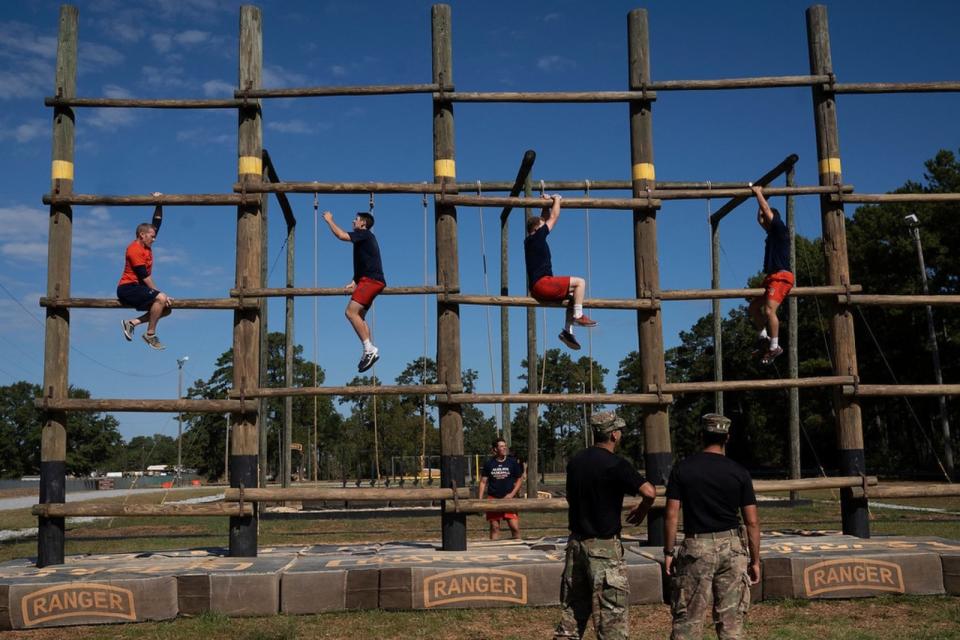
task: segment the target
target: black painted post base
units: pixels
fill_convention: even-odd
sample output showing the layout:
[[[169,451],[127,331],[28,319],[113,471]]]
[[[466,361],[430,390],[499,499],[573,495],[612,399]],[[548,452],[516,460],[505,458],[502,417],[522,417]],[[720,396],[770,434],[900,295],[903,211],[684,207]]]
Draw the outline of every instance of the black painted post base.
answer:
[[[442,551],[463,551],[467,549],[466,523],[466,514],[460,513],[447,513],[446,504],[450,501],[444,501],[441,507],[442,519],[441,525],[442,543]],[[442,455],[440,460],[441,480],[441,488],[452,488],[454,481],[459,489],[465,486],[466,458],[462,455]]]
[[[868,499],[864,497],[854,497],[851,489],[842,489],[841,494],[841,506],[842,530],[844,534],[864,538],[870,538]],[[865,476],[865,455],[863,449],[840,450],[840,476]]]
[[[42,568],[50,565],[63,564],[65,556],[65,519],[61,517],[39,517],[38,522],[38,555],[37,566]],[[40,504],[65,503],[65,461],[43,461],[40,465],[40,477],[39,500]]]
[[[673,462],[673,454],[669,452],[647,452],[645,456],[645,471],[647,480],[657,486],[666,485]],[[656,547],[664,547],[664,528],[665,510],[661,508],[650,509],[647,518],[647,546]]]
[[[257,517],[254,515],[241,517],[233,516],[229,517],[229,557],[257,557]],[[230,468],[230,486],[235,487],[254,488],[258,486],[257,467],[258,455],[231,455],[229,460]],[[257,513],[257,504],[253,511]]]

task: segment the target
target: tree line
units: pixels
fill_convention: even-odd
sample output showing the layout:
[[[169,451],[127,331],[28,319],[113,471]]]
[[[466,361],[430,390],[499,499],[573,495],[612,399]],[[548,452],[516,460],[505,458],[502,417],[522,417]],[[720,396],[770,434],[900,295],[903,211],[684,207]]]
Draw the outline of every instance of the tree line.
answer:
[[[316,422],[320,477],[351,478],[378,466],[386,476],[392,456],[412,460],[440,453],[435,402],[421,396],[342,397],[336,406],[330,397],[293,398],[293,440],[307,448]],[[960,294],[960,207],[957,203],[885,204],[861,206],[845,221],[852,282],[869,293],[913,294],[921,291],[917,255],[903,217],[918,216],[930,290],[934,294]],[[943,443],[937,398],[863,398],[861,402],[868,469],[890,475],[939,474]],[[922,307],[853,307],[860,379],[863,384],[934,382],[925,311]],[[96,471],[142,470],[148,464],[175,464],[176,439],[162,434],[122,440],[115,417],[103,414],[70,413],[67,426],[67,472],[80,475]],[[788,392],[768,391],[726,392],[725,409],[734,422],[729,454],[752,469],[781,475],[788,466]],[[43,393],[38,385],[23,381],[0,388],[0,476],[13,477],[38,473],[42,414],[32,402]],[[586,444],[590,407],[579,405],[541,405],[538,432],[541,465],[546,471],[562,470],[568,457]],[[817,473],[838,467],[831,388],[800,390],[803,467]],[[521,388],[553,393],[607,392],[603,379],[611,370],[598,362],[550,348],[537,361],[538,380]],[[727,380],[786,377],[785,358],[765,367],[750,356],[756,337],[743,303],[723,317],[723,369]],[[222,476],[228,424],[226,415],[184,413],[183,463],[210,477]],[[832,375],[828,335],[832,301],[808,297],[798,299],[799,376]],[[706,314],[680,335],[679,344],[665,353],[669,382],[713,380],[712,314]],[[670,411],[673,449],[681,457],[698,448],[698,416],[713,410],[713,394],[678,395]],[[925,163],[924,182],[907,181],[896,193],[960,193],[960,164],[952,151],[942,150]],[[935,312],[944,381],[960,379],[960,309],[940,306]],[[464,451],[485,454],[498,429],[497,420],[474,406],[463,406]],[[798,287],[825,283],[822,240],[796,236]],[[192,383],[186,395],[191,398],[225,398],[232,385],[232,349],[219,356],[210,378]],[[275,474],[284,400],[271,397],[264,415],[268,441],[267,467]],[[625,406],[619,410],[629,426],[622,453],[642,465],[643,442],[641,408]],[[615,393],[641,393],[638,352],[632,351],[617,364]],[[267,386],[284,386],[284,334],[268,335]],[[397,385],[436,383],[436,362],[429,358],[412,360],[395,379]],[[527,454],[527,406],[519,405],[511,418],[512,450],[523,459]],[[293,386],[314,386],[314,364],[303,357],[303,346],[295,346]],[[956,401],[946,404],[956,446],[960,421]],[[477,380],[476,370],[463,371],[464,390],[471,393]],[[370,376],[357,376],[349,384],[382,384]],[[89,398],[89,391],[71,387],[70,397]],[[781,337],[788,335],[786,311],[781,312]],[[317,366],[317,385],[324,384],[324,370]],[[747,285],[760,286],[760,272]]]

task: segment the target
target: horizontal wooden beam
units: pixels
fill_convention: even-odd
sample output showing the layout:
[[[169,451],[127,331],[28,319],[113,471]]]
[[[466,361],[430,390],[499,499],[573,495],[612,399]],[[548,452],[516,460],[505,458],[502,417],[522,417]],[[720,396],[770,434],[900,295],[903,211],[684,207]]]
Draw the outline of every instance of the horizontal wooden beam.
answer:
[[[243,100],[227,99],[149,99],[127,98],[107,98],[103,97],[87,98],[69,98],[47,97],[44,102],[45,106],[54,107],[138,108],[175,109],[215,109],[238,108],[244,105]]]
[[[832,85],[827,84],[823,89],[839,94],[865,94],[888,93],[918,93],[941,92],[955,92],[960,91],[960,81],[936,81],[934,82],[866,83],[836,83]]]
[[[699,199],[725,198],[729,197],[741,199],[741,202],[753,197],[753,193],[750,187],[744,188],[711,189],[669,190],[652,190],[650,196],[664,200]],[[764,187],[763,194],[768,197],[794,195],[817,195],[843,193],[851,193],[854,189],[853,185],[841,185],[837,186],[802,186],[780,187]],[[717,213],[711,216],[711,220],[722,212],[722,207]]]
[[[530,394],[520,393],[512,394],[453,393],[449,394],[436,394],[437,401],[442,403],[463,404],[535,403],[540,404],[609,404],[632,405],[666,405],[672,403],[673,399],[669,394],[656,395],[651,393],[645,394],[552,394],[548,393],[540,394]]]
[[[656,92],[649,91],[578,91],[530,92],[450,92],[441,94],[433,93],[434,100],[457,102],[512,103],[599,103],[649,101],[656,100]]]
[[[477,207],[487,206],[496,207],[530,207],[539,208],[550,205],[550,201],[541,198],[527,197],[480,196],[466,195],[441,195],[437,197],[437,202],[450,205],[472,206]],[[623,199],[607,198],[564,198],[561,202],[561,207],[566,208],[591,209],[627,210],[642,209],[655,209],[661,206],[660,200],[648,196],[648,198],[627,198]]]
[[[765,290],[761,288],[744,288],[742,289],[697,289],[675,290],[663,290],[652,294],[653,298],[665,301],[683,301],[740,298],[753,298],[764,294]],[[846,294],[848,288],[840,286],[811,286],[809,287],[795,287],[789,292],[789,296],[796,297],[831,296]],[[862,292],[862,285],[849,285],[850,292]]]
[[[427,384],[425,385],[365,385],[314,387],[291,387],[255,388],[242,390],[231,390],[228,395],[232,398],[287,397],[340,396],[347,397],[371,395],[376,396],[403,395],[426,395],[445,394],[449,391],[459,391],[444,384]]]
[[[877,203],[923,203],[956,202],[960,201],[960,193],[908,193],[886,194],[833,194],[832,199],[847,203],[860,203],[864,204]]]
[[[482,295],[448,294],[449,295],[439,295],[440,302],[470,305],[508,306],[525,307],[564,307],[570,304],[569,300],[557,302],[541,302],[531,297],[517,296],[494,296]],[[648,310],[658,308],[657,301],[647,298],[607,299],[596,298],[584,299],[583,307],[587,308],[604,309],[619,309]]]
[[[469,192],[477,190],[477,182],[457,182],[452,185],[448,183],[445,187],[433,182],[331,182],[302,181],[285,182],[271,179],[271,183],[247,184],[246,193],[281,193],[285,192],[346,194],[393,193],[421,193],[434,194],[443,192]],[[553,191],[583,191],[589,188],[591,191],[618,190],[626,191],[632,189],[632,181],[626,180],[543,180],[543,189]],[[692,189],[748,189],[748,182],[665,181],[657,181],[657,191],[666,191]],[[505,181],[481,181],[479,187],[482,192],[506,192],[511,190],[513,183]],[[241,183],[234,183],[233,190],[239,194],[243,189]],[[540,181],[534,181],[534,187],[540,187]]]
[[[43,195],[43,204],[48,205],[56,204],[63,205],[140,206],[231,206],[259,203],[259,198],[244,198],[243,194],[228,193],[226,194],[164,194],[159,196],[147,195],[119,195],[85,194],[54,195],[48,194]]]
[[[869,384],[861,384],[857,385],[843,385],[843,395],[862,397],[917,396],[953,396],[960,395],[960,384],[929,384],[925,385],[915,384],[893,384],[889,385]]]
[[[960,496],[960,483],[923,483],[914,485],[896,486],[880,486],[867,489],[866,495],[869,499],[884,498],[925,498],[951,496]],[[853,497],[864,497],[864,491],[860,488],[854,488]]]
[[[429,93],[433,93],[441,90],[453,90],[452,86],[441,86],[437,84],[401,84],[399,85],[372,85],[297,87],[285,88],[235,90],[234,95],[238,99],[248,98],[252,99],[269,98],[317,97],[352,96]]]
[[[733,380],[669,383],[659,385],[659,390],[663,393],[673,393],[677,394],[692,393],[705,393],[719,391],[740,391],[774,389],[805,388],[818,388],[834,386],[840,386],[853,383],[853,376],[824,376],[822,377],[766,379],[760,380]],[[647,392],[655,393],[657,389],[652,385],[647,385]]]
[[[869,306],[941,306],[960,305],[960,295],[915,295],[911,294],[901,295],[880,295],[865,294],[861,295],[840,295],[836,298],[839,304],[849,304]]]
[[[752,182],[755,185],[766,187],[781,175],[785,173],[796,164],[799,159],[798,154],[790,154],[776,166],[768,171],[760,177]],[[722,219],[752,196],[752,192],[745,195],[737,196],[726,203],[710,216],[710,221],[712,225],[718,224]]]
[[[191,504],[176,503],[160,504],[126,504],[117,502],[101,503],[85,501],[81,502],[36,504],[31,509],[33,515],[43,517],[173,517],[250,516],[254,513],[253,504],[248,503],[242,504],[218,502]]]
[[[284,297],[325,296],[334,296],[351,295],[346,288],[319,288],[289,287],[287,288],[264,288],[230,289],[230,296],[237,298]],[[441,294],[447,291],[444,287],[432,285],[424,286],[409,286],[387,287],[383,289],[379,295],[424,295]]]
[[[649,83],[647,87],[654,90],[670,91],[703,90],[752,89],[810,86],[829,82],[831,76],[817,75],[792,75],[788,76],[764,76],[722,79],[692,80],[676,80],[656,81]]]
[[[342,488],[320,487],[299,487],[279,488],[269,487],[243,489],[242,494],[243,501],[259,502],[302,501],[306,500],[317,501],[325,500],[336,501],[391,501],[400,502],[442,500],[452,500],[455,496],[452,488],[384,488],[372,487]],[[241,500],[241,490],[237,488],[227,488],[225,494],[225,501],[230,502]],[[470,488],[462,487],[457,489],[457,496],[461,498],[469,498]]]
[[[246,403],[239,400],[215,399],[116,399],[36,398],[33,403],[41,410],[58,411],[93,412],[155,412],[178,413],[242,413],[249,414],[256,413],[256,403]]]
[[[41,297],[39,303],[41,307],[54,308],[91,308],[114,309],[131,309],[121,303],[117,299],[105,298],[72,298],[60,299]],[[191,299],[171,299],[171,308],[180,309],[227,310],[242,308],[256,308],[256,303],[244,304],[239,300],[231,298],[205,298]]]

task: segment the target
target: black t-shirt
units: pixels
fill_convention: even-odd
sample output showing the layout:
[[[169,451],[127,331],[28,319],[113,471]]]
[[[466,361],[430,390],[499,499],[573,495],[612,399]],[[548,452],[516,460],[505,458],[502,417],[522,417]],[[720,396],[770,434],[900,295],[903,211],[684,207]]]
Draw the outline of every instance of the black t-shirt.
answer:
[[[621,530],[621,513],[625,494],[638,495],[640,486],[646,482],[645,478],[635,470],[627,460],[603,448],[594,446],[579,452],[570,461],[567,466],[566,490],[568,505],[569,528],[572,533],[584,537],[609,537],[619,534]]]
[[[790,271],[790,265],[789,259],[790,253],[789,232],[778,212],[774,212],[774,216],[766,232],[764,259],[764,265],[763,269],[766,274],[771,274],[780,271]]]
[[[546,239],[550,231],[547,225],[543,224],[537,231],[525,238],[524,246],[528,285],[532,287],[535,282],[545,276],[553,276],[550,250]]]
[[[494,498],[503,498],[511,492],[516,483],[516,479],[522,477],[523,469],[519,462],[511,456],[507,456],[502,462],[493,456],[485,462],[481,471],[482,477],[487,478],[487,494]]]
[[[370,230],[363,229],[348,232],[353,246],[353,281],[358,284],[361,277],[365,277],[385,283],[385,278],[383,272],[379,247],[376,239]]]
[[[686,534],[719,532],[737,528],[740,524],[738,513],[740,507],[757,504],[751,477],[743,466],[721,454],[701,452],[683,459],[673,467],[666,491],[666,498],[681,500],[683,512],[683,529]]]

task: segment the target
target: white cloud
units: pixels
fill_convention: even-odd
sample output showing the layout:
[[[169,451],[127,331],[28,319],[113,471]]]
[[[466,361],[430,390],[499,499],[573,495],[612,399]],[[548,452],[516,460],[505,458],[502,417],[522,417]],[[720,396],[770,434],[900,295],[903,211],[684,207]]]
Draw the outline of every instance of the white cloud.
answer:
[[[24,205],[16,205],[8,207],[0,207],[0,246],[11,242],[32,241],[46,238],[49,222],[48,218],[49,214],[47,210]]]
[[[27,121],[11,127],[0,126],[0,140],[12,139],[18,143],[26,143],[41,137],[49,137],[51,130],[50,122],[39,119],[31,119]]]
[[[9,22],[0,22],[0,55],[9,56],[13,54],[28,54],[51,60],[55,59],[57,42],[56,37],[39,35],[34,32],[34,28],[30,25],[14,21]]]
[[[205,128],[193,128],[176,132],[176,141],[197,146],[214,144],[217,145],[236,145],[236,133],[222,133],[216,134]]]
[[[36,242],[34,243],[26,243],[8,244],[0,245],[0,252],[5,257],[34,262],[41,262],[47,259],[48,246],[46,242]]]
[[[15,205],[10,207],[0,207],[0,255],[22,261],[42,262],[46,260],[48,247],[47,240],[49,221],[49,210],[22,205]],[[95,207],[91,209],[80,209],[75,211],[73,221],[73,236],[72,251],[74,257],[101,256],[114,251],[119,252],[128,244],[132,235],[132,228],[115,223],[106,207]]]
[[[152,87],[169,88],[179,88],[186,84],[184,77],[184,68],[176,65],[168,65],[162,68],[148,65],[142,67],[141,71],[142,75],[142,80],[148,85]]]
[[[552,12],[547,14],[543,18],[543,22],[549,22],[558,20],[562,16],[556,12]]]
[[[306,78],[301,74],[287,70],[277,65],[263,65],[262,84],[264,88],[280,88],[298,86],[303,86],[306,82]]]
[[[118,51],[106,45],[90,42],[85,42],[81,41],[79,44],[78,59],[78,69],[79,73],[97,72],[102,70],[106,67],[114,66],[118,65],[124,61],[124,56]]]
[[[104,86],[103,90],[106,97],[111,98],[131,98],[131,93],[119,85],[109,84]]]
[[[222,96],[232,97],[235,89],[234,84],[215,79],[203,83],[202,86],[204,94],[209,97]]]
[[[576,67],[576,65],[574,61],[558,55],[547,55],[539,58],[536,63],[538,68],[547,72],[554,72],[568,70]]]
[[[342,77],[347,75],[347,69],[342,65],[332,65],[330,68],[331,73],[336,77]]]
[[[180,44],[189,46],[204,43],[210,39],[210,32],[195,30],[188,30],[179,33],[174,36],[175,41]]]
[[[159,53],[164,53],[170,50],[172,43],[172,37],[168,34],[161,33],[151,34],[150,39],[155,50]]]
[[[37,34],[32,26],[16,22],[0,22],[0,99],[35,97],[52,92],[54,73],[53,61],[56,54],[56,38]]]
[[[286,121],[271,121],[267,123],[267,129],[283,133],[306,134],[311,134],[315,132],[308,124],[298,119]]]
[[[91,110],[90,115],[83,119],[83,123],[97,128],[103,131],[112,132],[129,125],[135,122],[136,117],[132,111],[128,109],[112,108],[96,108]],[[127,97],[128,96],[114,96],[107,97]]]

